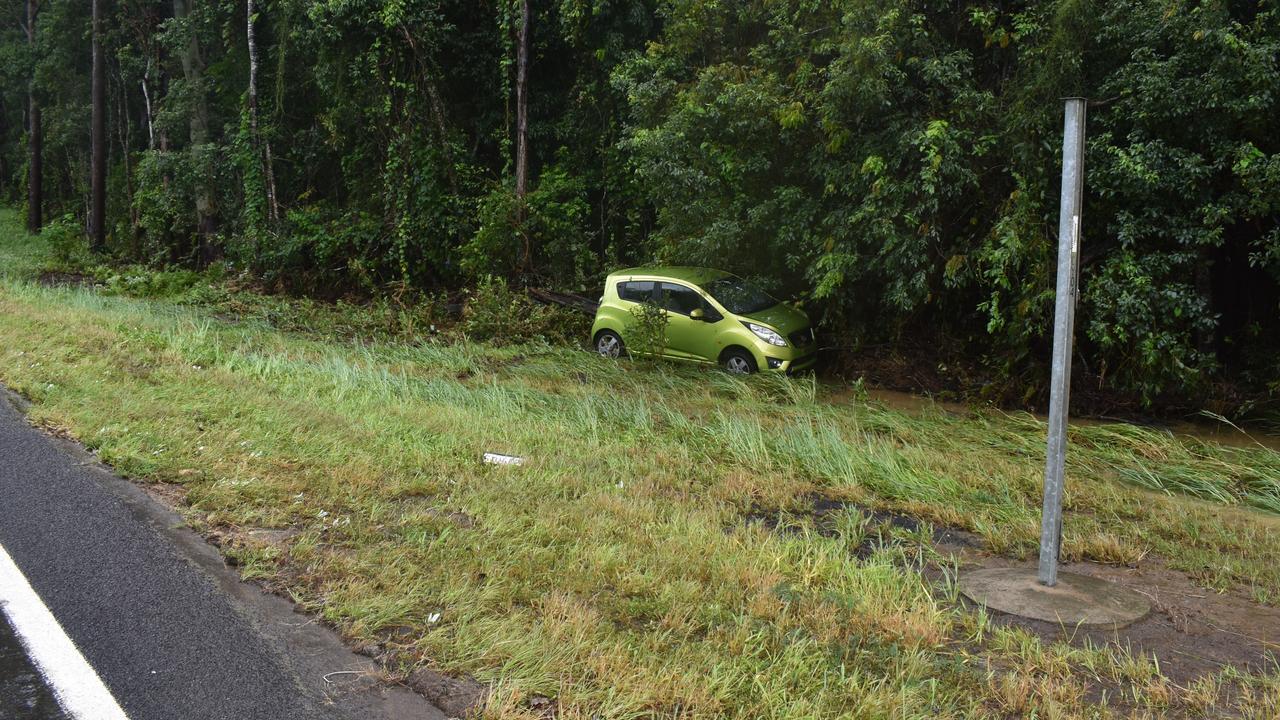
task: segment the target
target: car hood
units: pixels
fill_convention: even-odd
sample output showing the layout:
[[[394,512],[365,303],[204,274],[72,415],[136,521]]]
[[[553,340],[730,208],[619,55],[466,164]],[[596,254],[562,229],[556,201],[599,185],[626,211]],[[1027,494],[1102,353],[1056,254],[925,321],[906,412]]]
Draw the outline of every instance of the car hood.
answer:
[[[794,307],[785,303],[779,303],[771,307],[741,317],[767,325],[775,329],[785,336],[789,333],[809,327],[810,323],[809,319],[805,313]]]

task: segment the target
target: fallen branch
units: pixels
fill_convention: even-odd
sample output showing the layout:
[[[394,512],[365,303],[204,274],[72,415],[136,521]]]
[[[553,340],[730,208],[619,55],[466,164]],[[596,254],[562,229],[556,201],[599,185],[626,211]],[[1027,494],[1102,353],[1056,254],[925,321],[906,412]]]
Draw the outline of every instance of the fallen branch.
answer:
[[[537,288],[531,288],[526,292],[534,299],[545,304],[552,304],[564,306],[594,315],[600,305],[597,301],[583,296],[565,293],[555,292]]]

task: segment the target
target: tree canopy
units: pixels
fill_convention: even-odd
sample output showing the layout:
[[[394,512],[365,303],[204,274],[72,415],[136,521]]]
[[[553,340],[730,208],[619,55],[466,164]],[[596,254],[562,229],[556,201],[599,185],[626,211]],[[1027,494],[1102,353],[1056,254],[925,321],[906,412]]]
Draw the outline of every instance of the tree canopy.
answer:
[[[96,0],[102,3],[108,149],[107,252],[122,260],[159,265],[228,264],[286,291],[317,294],[376,293],[395,283],[426,290],[459,288],[489,275],[586,292],[611,268],[652,259],[719,266],[759,280],[776,293],[800,301],[843,345],[945,336],[1011,386],[1039,389],[1051,320],[1063,96],[1089,97],[1078,352],[1100,384],[1147,399],[1199,396],[1223,381],[1280,396],[1280,11],[1275,3],[1150,0],[940,3],[875,0],[505,0],[485,3],[456,0]],[[43,217],[86,216],[90,173],[90,0],[0,0],[7,20],[0,41],[0,184],[14,204],[28,198],[33,117],[41,128]],[[527,105],[527,184],[518,182],[521,107]],[[527,80],[518,66],[527,37]]]

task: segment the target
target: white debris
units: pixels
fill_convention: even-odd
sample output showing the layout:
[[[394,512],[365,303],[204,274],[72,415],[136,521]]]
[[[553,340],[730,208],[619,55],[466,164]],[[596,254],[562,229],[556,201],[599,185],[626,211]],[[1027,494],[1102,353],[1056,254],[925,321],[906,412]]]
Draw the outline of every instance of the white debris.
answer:
[[[526,460],[522,457],[489,452],[483,453],[483,461],[488,464],[505,465],[521,465]]]

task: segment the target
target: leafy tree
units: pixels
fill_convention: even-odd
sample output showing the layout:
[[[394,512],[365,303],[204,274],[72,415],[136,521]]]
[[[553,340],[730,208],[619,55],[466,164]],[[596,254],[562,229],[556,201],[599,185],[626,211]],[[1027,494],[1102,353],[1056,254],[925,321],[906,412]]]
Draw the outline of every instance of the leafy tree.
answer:
[[[1040,0],[952,3],[853,0],[714,3],[703,0],[289,0],[127,0],[101,4],[101,32],[91,33],[91,0],[0,0],[0,84],[0,181],[4,197],[48,216],[88,219],[94,148],[105,152],[106,248],[120,260],[194,267],[226,263],[284,291],[328,296],[417,289],[457,289],[487,278],[587,292],[613,266],[656,260],[725,266],[805,304],[841,342],[940,342],[990,367],[1002,395],[1028,401],[1041,389],[1051,310],[1063,96],[1090,97],[1078,368],[1102,385],[1146,398],[1196,400],[1223,380],[1275,396],[1280,384],[1280,140],[1274,131],[1280,87],[1280,10],[1272,3]],[[86,38],[102,46],[104,142],[92,142],[92,61]]]

